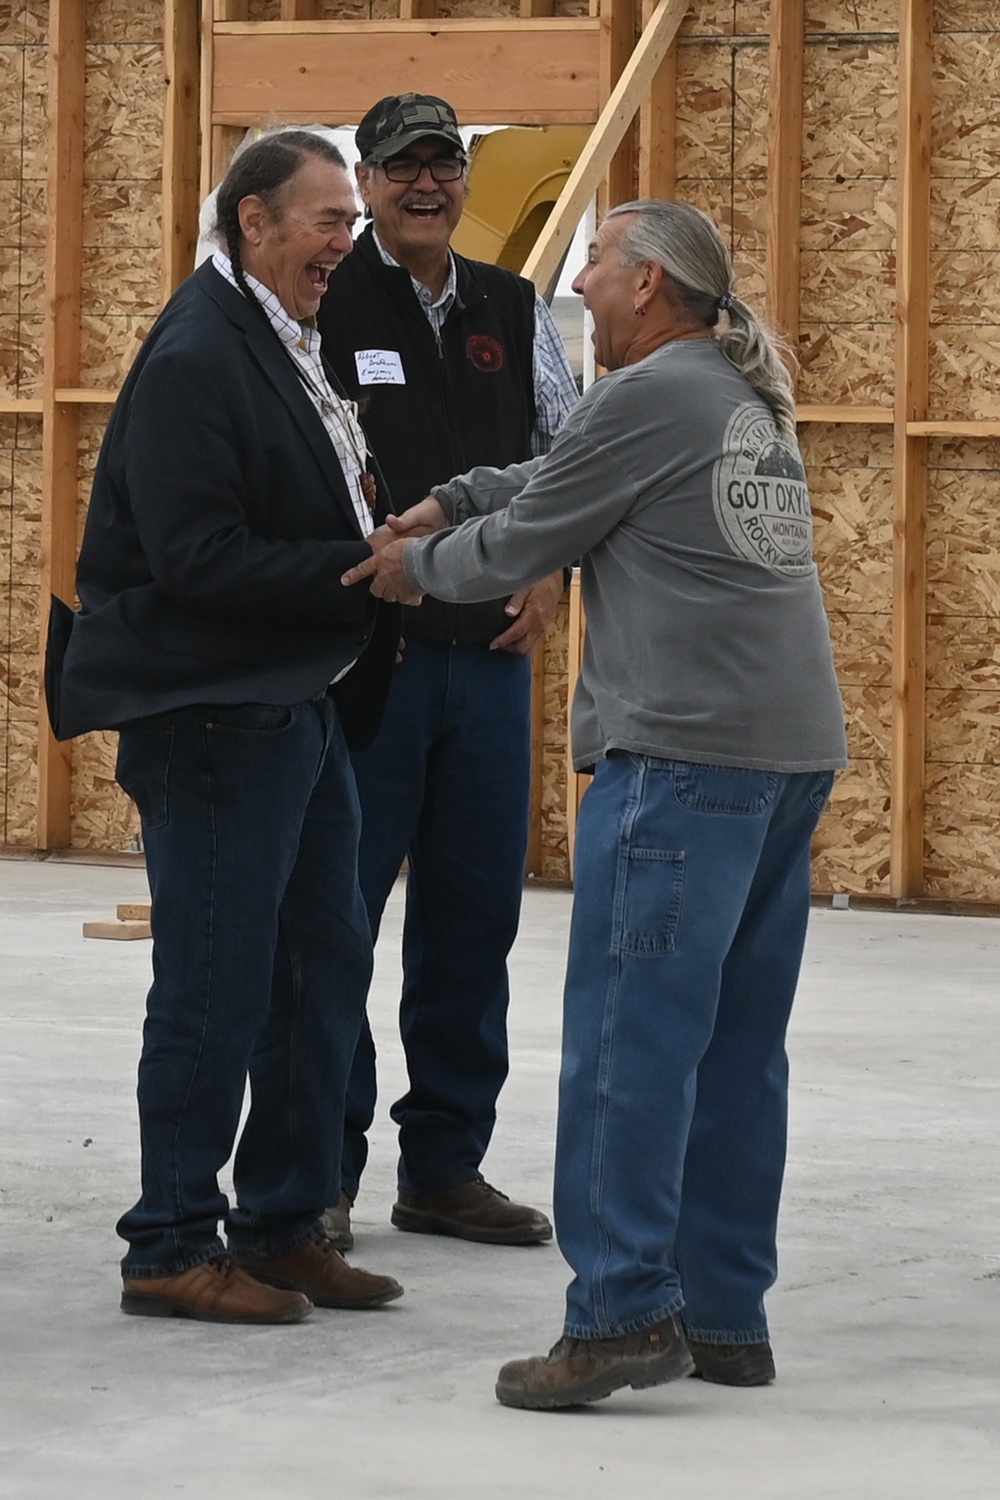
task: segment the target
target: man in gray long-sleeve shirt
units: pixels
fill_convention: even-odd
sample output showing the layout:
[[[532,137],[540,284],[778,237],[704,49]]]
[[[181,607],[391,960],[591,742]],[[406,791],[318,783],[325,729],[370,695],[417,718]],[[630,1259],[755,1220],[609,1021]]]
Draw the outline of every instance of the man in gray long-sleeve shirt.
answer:
[[[624,1385],[649,1386],[692,1371],[711,1382],[757,1386],[775,1378],[763,1299],[776,1274],[775,1232],[785,1152],[787,1077],[784,1037],[798,975],[809,905],[810,839],[847,746],[828,630],[811,549],[811,515],[787,375],[752,311],[732,294],[729,258],[710,220],[683,205],[640,202],[608,215],[576,284],[594,313],[598,359],[613,371],[583,398],[545,459],[506,470],[478,470],[438,488],[420,516],[429,525],[466,524],[419,540],[374,541],[378,555],[348,578],[375,575],[372,590],[387,597],[475,599],[525,583],[580,555],[589,629],[572,724],[575,765],[596,772],[578,826],[573,920],[567,974],[555,1193],[556,1235],[573,1271],[563,1337],[547,1357],[512,1362],[501,1371],[496,1393],[503,1404],[544,1408],[591,1402]],[[726,311],[728,330],[712,333]]]

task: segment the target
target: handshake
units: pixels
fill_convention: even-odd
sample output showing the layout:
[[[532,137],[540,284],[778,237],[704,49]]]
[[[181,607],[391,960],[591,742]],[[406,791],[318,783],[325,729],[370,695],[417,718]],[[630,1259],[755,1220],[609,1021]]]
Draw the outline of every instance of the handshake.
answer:
[[[403,564],[405,553],[414,539],[446,528],[450,525],[437,499],[428,497],[399,516],[390,514],[386,523],[372,532],[367,539],[373,551],[373,556],[342,575],[341,582],[345,587],[370,579],[371,594],[383,599],[409,605],[419,604],[424,596],[408,579]]]

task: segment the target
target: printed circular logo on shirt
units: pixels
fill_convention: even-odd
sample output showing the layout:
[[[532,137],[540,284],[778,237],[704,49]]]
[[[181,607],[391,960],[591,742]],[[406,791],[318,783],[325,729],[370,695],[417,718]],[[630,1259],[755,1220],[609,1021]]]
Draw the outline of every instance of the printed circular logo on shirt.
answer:
[[[501,371],[505,364],[505,356],[503,347],[498,340],[487,334],[473,334],[467,339],[466,352],[468,358],[476,370],[485,373],[493,373]]]
[[[773,417],[757,403],[746,403],[737,409],[726,427],[723,455],[713,469],[713,502],[718,523],[734,551],[742,558],[783,574],[805,574],[812,569],[812,517],[805,472],[797,448],[782,434]]]

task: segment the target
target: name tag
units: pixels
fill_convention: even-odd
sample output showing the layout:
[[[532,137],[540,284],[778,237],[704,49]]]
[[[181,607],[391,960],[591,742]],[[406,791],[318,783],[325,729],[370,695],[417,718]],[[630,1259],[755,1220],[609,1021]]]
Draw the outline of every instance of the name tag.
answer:
[[[372,349],[355,351],[355,359],[359,382],[363,386],[386,384],[401,385],[406,384],[400,353],[390,350]]]

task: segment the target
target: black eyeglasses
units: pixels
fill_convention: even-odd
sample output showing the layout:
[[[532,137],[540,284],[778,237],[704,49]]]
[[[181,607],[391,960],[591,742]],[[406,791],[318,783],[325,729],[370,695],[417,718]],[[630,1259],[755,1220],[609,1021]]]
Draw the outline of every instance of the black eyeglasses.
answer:
[[[398,156],[381,163],[387,179],[394,182],[413,183],[418,179],[425,168],[429,169],[434,181],[440,183],[458,180],[463,175],[466,163],[462,160],[455,158],[436,158],[425,161],[412,156]]]

